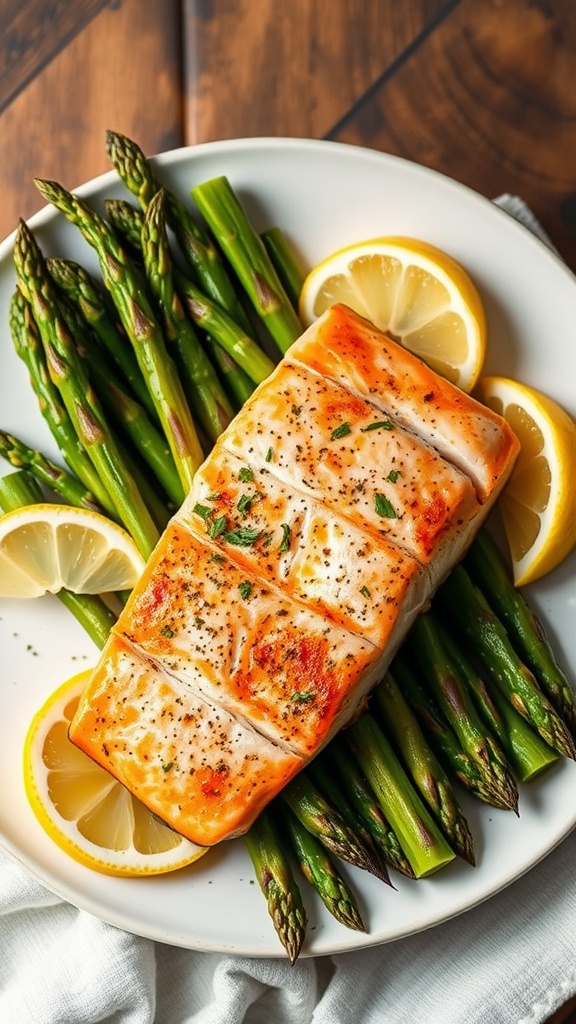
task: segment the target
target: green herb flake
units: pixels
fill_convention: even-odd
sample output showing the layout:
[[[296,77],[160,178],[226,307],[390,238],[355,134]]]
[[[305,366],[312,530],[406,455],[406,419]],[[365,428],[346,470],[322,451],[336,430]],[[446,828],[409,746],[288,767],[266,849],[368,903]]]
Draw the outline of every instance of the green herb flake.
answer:
[[[175,636],[174,632],[171,628],[166,626],[162,628],[160,632],[162,636],[166,637],[167,638],[171,638]]]
[[[295,691],[291,697],[291,701],[295,703],[308,703],[314,699],[316,695],[315,691]]]
[[[384,518],[397,518],[397,513],[392,505],[385,495],[376,492],[374,499],[375,510],[378,515]]]
[[[254,500],[254,495],[243,494],[238,501],[236,507],[244,518],[248,513]]]
[[[401,474],[399,470],[391,470],[386,478],[389,482],[393,483],[397,482]]]
[[[212,514],[212,509],[208,506],[198,503],[194,505],[192,512],[205,520],[207,520]]]
[[[341,424],[332,431],[330,436],[332,440],[339,439],[351,433],[351,429],[349,424],[346,422]]]
[[[296,417],[300,416],[300,415],[302,411],[302,407],[294,404],[292,406],[292,414]]]
[[[261,534],[261,530],[253,528],[239,528],[235,530],[225,532],[222,539],[226,542],[234,546],[245,547],[251,547],[257,541]]]
[[[241,467],[238,473],[238,480],[241,482],[248,483],[254,481],[254,474],[252,470],[248,467]]]
[[[214,539],[221,535],[227,529],[227,520],[225,516],[220,516],[211,522],[208,530],[210,538]]]
[[[239,593],[243,600],[247,600],[250,596],[252,592],[252,583],[249,581],[242,581],[238,586]]]
[[[381,429],[385,430],[390,431],[394,429],[394,425],[391,421],[387,420],[380,421],[375,421],[363,428],[362,427],[362,432],[368,432],[374,430]]]
[[[211,555],[210,560],[212,562],[218,563],[222,563],[225,562],[225,557],[219,554],[215,553]]]
[[[213,493],[209,495],[208,495],[206,499],[207,501],[211,501],[212,502],[220,500],[222,494],[218,493]]]
[[[273,456],[273,451],[272,447],[269,447],[265,457],[265,461],[269,464],[272,460]]]
[[[371,595],[370,591],[368,587],[364,585],[360,590],[360,592],[364,597],[368,599]]]
[[[291,540],[291,527],[286,523],[282,523],[281,526],[283,532],[283,536],[279,548],[279,553],[283,553],[287,552],[290,548]]]
[[[169,762],[167,763],[163,763],[161,767],[163,772],[168,772],[172,769],[173,765],[173,762]]]
[[[270,532],[266,534],[266,535],[263,542],[263,547],[268,548],[269,547],[272,541],[273,537],[273,532]]]

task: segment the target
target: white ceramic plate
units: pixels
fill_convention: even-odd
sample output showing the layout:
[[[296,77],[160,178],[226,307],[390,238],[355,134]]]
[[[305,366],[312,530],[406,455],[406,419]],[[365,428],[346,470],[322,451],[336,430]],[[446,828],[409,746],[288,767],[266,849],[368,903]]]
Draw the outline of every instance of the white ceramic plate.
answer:
[[[489,371],[515,376],[550,393],[576,417],[574,318],[576,288],[571,273],[543,244],[487,200],[448,179],[405,161],[370,151],[323,142],[261,139],[209,144],[164,155],[157,160],[159,176],[185,199],[192,184],[225,173],[246,203],[258,229],[277,224],[291,236],[309,267],[342,245],[383,234],[401,234],[423,238],[447,250],[468,269],[482,293],[489,319]],[[63,855],[44,834],[27,806],[21,775],[22,742],[33,712],[63,679],[95,661],[96,651],[81,630],[54,598],[27,603],[0,602],[0,643],[3,679],[0,689],[0,839],[5,849],[50,888],[68,901],[119,927],[178,946],[256,956],[283,956],[241,841],[226,845],[180,873],[148,880],[114,879],[85,869]],[[576,825],[576,765],[564,761],[543,780],[521,790],[520,818],[462,799],[477,843],[478,867],[455,863],[438,875],[416,883],[398,879],[396,892],[353,868],[350,872],[370,930],[361,936],[339,925],[303,885],[310,921],[304,954],[323,954],[366,946],[408,935],[459,914],[498,892],[546,855]],[[0,424],[51,454],[57,455],[40,416],[23,367],[12,351],[6,315],[14,284],[11,256],[12,238],[0,246]],[[576,555],[532,591],[531,597],[547,622],[563,665],[576,664],[576,601],[574,582]],[[44,210],[29,222],[47,254],[65,254],[95,268],[94,258],[76,231],[51,210]],[[109,173],[77,190],[99,207],[105,197],[124,194],[114,175]]]

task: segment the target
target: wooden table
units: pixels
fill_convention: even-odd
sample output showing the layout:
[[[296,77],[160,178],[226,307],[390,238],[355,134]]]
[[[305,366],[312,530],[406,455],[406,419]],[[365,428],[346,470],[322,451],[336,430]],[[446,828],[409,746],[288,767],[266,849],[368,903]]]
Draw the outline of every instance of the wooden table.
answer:
[[[148,154],[190,143],[244,136],[289,136],[322,138],[357,144],[400,155],[441,171],[491,197],[506,191],[524,196],[574,271],[576,267],[576,91],[573,84],[576,47],[576,4],[571,0],[286,0],[30,0],[2,0],[0,7],[0,107],[1,173],[0,238],[43,204],[31,181],[34,175],[57,179],[70,188],[108,168],[103,139],[107,127],[132,136]],[[554,1016],[553,1023],[576,1022],[576,1000]]]

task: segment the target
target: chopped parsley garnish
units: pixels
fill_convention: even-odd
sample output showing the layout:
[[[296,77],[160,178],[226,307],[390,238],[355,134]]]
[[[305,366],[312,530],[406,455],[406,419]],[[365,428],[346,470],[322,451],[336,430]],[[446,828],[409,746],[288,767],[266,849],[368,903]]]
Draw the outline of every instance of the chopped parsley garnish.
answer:
[[[252,470],[248,467],[242,467],[238,473],[238,479],[242,482],[252,482],[254,479],[254,475]]]
[[[209,501],[217,501],[221,498],[221,494],[216,492],[207,496],[206,500]]]
[[[173,762],[169,762],[167,763],[163,763],[161,767],[162,767],[162,771],[167,772],[169,772],[173,766]]]
[[[210,538],[214,539],[221,535],[227,529],[227,520],[225,516],[220,516],[211,522],[208,530]]]
[[[388,475],[386,479],[392,483],[396,483],[401,474],[399,470],[391,470]]]
[[[254,495],[243,494],[240,498],[237,503],[237,508],[243,516],[246,516],[250,510],[250,509],[255,497]]]
[[[298,703],[307,703],[314,699],[316,695],[315,691],[295,691],[291,697],[291,701]]]
[[[391,421],[387,420],[383,420],[381,421],[375,421],[363,428],[362,427],[362,432],[368,432],[373,430],[382,429],[390,431],[394,429],[394,425]]]
[[[252,583],[249,581],[243,581],[238,585],[238,589],[242,599],[247,600],[250,596],[252,592]]]
[[[291,539],[291,527],[286,523],[282,523],[281,526],[283,533],[282,540],[279,547],[279,553],[284,553],[290,549]]]
[[[370,591],[368,587],[364,585],[360,590],[360,592],[365,598],[369,598],[371,595]]]
[[[160,632],[162,636],[166,637],[167,638],[171,638],[175,635],[173,630],[169,627],[168,628],[167,626],[162,628]]]
[[[330,436],[332,440],[339,439],[351,433],[351,429],[349,424],[346,422],[341,424],[332,431]]]
[[[215,553],[211,555],[210,560],[212,562],[221,563],[225,561],[225,557],[219,554]]]
[[[261,535],[261,530],[254,528],[238,528],[238,529],[225,532],[222,539],[231,545],[243,547],[249,547],[253,545]]]
[[[265,457],[265,461],[269,464],[272,460],[273,455],[273,451],[272,447],[269,447]]]
[[[389,518],[397,518],[397,513],[392,505],[385,495],[377,493],[374,498],[375,509],[377,514],[382,517]]]
[[[267,533],[265,538],[263,542],[263,546],[267,548],[268,547],[269,547],[272,541],[273,537],[273,532],[268,532],[270,533]]]
[[[205,520],[209,518],[212,514],[212,509],[208,506],[198,503],[193,506],[193,513],[199,516]]]

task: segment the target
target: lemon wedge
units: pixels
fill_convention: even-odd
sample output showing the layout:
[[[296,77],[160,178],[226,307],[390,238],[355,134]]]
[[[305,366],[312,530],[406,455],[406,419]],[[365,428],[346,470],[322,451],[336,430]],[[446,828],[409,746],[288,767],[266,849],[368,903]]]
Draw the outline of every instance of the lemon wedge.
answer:
[[[348,246],[335,252],[311,270],[303,285],[299,302],[299,316],[307,327],[335,302],[344,303],[420,357],[435,370],[466,391],[470,391],[480,375],[486,351],[486,324],[483,303],[472,280],[462,267],[446,253],[426,242],[404,237],[382,237]]]
[[[132,876],[162,874],[191,864],[206,852],[206,848],[197,846],[179,835],[157,818],[120,783],[68,740],[68,728],[90,673],[84,672],[73,677],[53,693],[34,717],[27,733],[24,749],[24,778],[26,794],[34,814],[45,831],[58,846],[78,862],[103,873],[120,876]]]
[[[520,441],[521,451],[511,477],[500,499],[501,515],[511,554],[515,585],[521,586],[535,581],[558,566],[576,544],[576,423],[556,401],[538,391],[514,380],[496,376],[482,377],[478,384],[478,396],[487,405],[507,420]]]
[[[56,504],[35,504],[11,511],[0,518],[0,598],[35,598],[48,593],[57,593],[63,588],[78,594],[99,594],[130,589],[135,585],[145,566],[145,561],[128,533],[103,515],[89,510]]]

